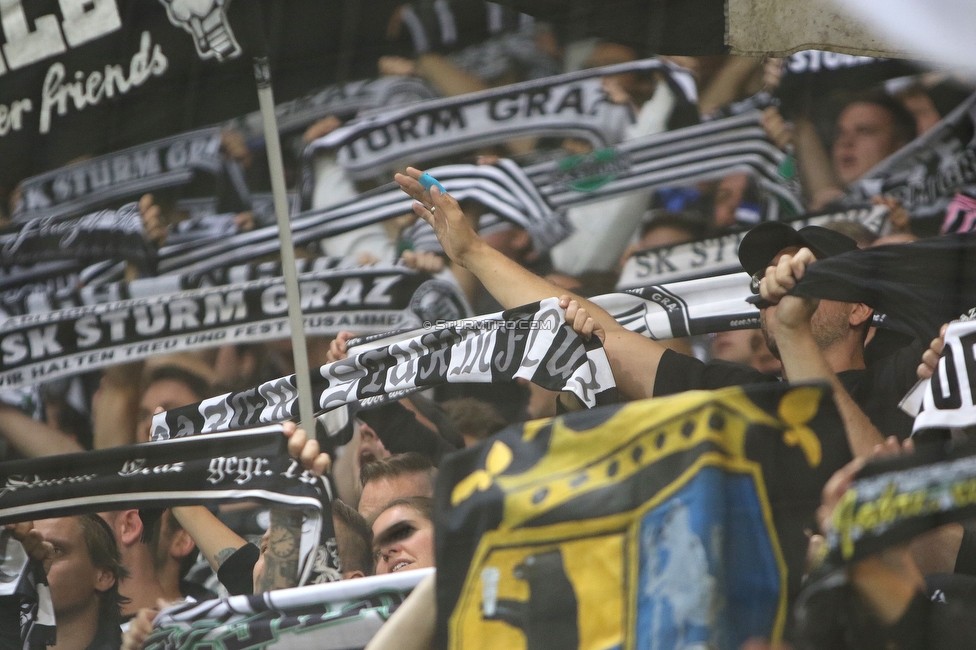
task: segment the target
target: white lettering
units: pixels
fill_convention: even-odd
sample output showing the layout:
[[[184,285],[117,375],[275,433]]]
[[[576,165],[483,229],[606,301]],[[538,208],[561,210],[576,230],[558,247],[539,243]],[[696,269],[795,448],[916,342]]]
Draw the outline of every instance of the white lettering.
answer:
[[[194,301],[187,299],[178,299],[171,302],[169,306],[170,316],[171,321],[170,326],[171,331],[175,332],[186,329],[194,329],[199,327],[200,323],[197,316],[198,306]]]
[[[99,342],[101,338],[101,331],[97,324],[97,318],[94,316],[87,316],[79,319],[75,325],[75,331],[78,336],[77,345],[82,348],[89,347]]]
[[[42,358],[50,354],[58,354],[62,352],[63,348],[55,339],[57,329],[57,325],[51,325],[42,329],[34,329],[28,330],[27,335],[32,359]]]
[[[15,70],[66,51],[66,47],[59,28],[57,16],[45,15],[35,19],[35,30],[31,33],[21,0],[0,0],[0,22],[7,41],[3,48],[10,69]]]
[[[0,340],[0,348],[3,352],[3,364],[14,364],[24,360],[28,354],[28,349],[23,334],[17,333],[18,334],[9,335]]]
[[[31,99],[24,99],[11,102],[10,106],[0,104],[0,137],[6,136],[11,131],[21,131],[23,124],[23,113],[32,111],[33,105]]]
[[[262,292],[261,301],[262,311],[268,315],[274,315],[283,313],[287,311],[287,298],[285,294],[285,287],[282,285],[275,285],[268,288]]]
[[[67,113],[69,95],[77,111],[99,103],[104,99],[128,93],[130,89],[143,85],[150,77],[163,75],[168,68],[168,60],[158,44],[153,45],[150,32],[144,31],[141,36],[139,51],[133,55],[130,61],[128,79],[121,65],[110,64],[105,66],[104,71],[93,71],[86,76],[81,70],[74,73],[74,81],[66,83],[67,71],[62,62],[55,63],[48,69],[43,85],[39,121],[39,133],[44,134],[50,131],[53,112],[63,116]]]
[[[62,26],[65,38],[69,46],[75,47],[113,32],[121,28],[122,24],[116,0],[59,0],[62,15],[64,19]]]
[[[402,276],[385,276],[374,279],[374,285],[365,298],[364,302],[368,305],[389,305],[392,301],[392,297],[387,293],[391,287],[398,283]]]
[[[358,278],[346,278],[341,288],[330,302],[330,306],[336,306],[344,304],[359,305],[362,303],[362,294],[363,286],[362,281]]]
[[[217,323],[226,323],[247,318],[247,309],[244,299],[243,291],[229,291],[224,299],[218,294],[205,295],[204,300],[205,308],[204,325],[213,325]]]

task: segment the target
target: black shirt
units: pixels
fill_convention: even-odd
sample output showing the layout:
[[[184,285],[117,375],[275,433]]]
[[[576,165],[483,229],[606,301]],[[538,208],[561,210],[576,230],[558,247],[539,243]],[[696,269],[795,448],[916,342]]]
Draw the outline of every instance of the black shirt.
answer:
[[[849,370],[838,373],[838,377],[850,395],[884,436],[895,435],[901,440],[910,436],[913,419],[898,408],[898,403],[916,382],[916,371],[923,349],[912,343],[872,362],[866,370]],[[779,381],[776,377],[761,372],[747,365],[718,360],[706,362],[667,349],[660,361],[655,380],[654,397],[670,395],[689,390],[712,390],[741,385]]]
[[[232,596],[245,594],[249,595],[253,593],[253,569],[260,556],[260,549],[252,543],[247,543],[235,551],[219,568],[217,572],[218,579]]]
[[[119,620],[106,617],[100,617],[99,624],[94,638],[91,643],[87,646],[86,650],[117,650],[121,647],[122,638]]]

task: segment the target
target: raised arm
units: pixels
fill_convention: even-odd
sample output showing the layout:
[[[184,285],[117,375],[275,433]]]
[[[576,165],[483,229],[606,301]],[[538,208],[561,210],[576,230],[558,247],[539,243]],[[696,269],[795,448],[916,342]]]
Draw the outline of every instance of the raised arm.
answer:
[[[776,266],[769,266],[760,284],[762,297],[776,306],[776,340],[781,356],[785,376],[791,381],[827,381],[833,388],[835,402],[845,425],[846,434],[852,453],[857,457],[868,456],[874,452],[875,446],[884,442],[884,438],[867,416],[849,395],[836,373],[832,370],[827,358],[817,345],[811,326],[811,320],[819,304],[819,300],[786,295],[804,274],[806,265],[816,260],[810,249],[803,248],[794,255],[783,255]]]
[[[27,457],[37,457],[57,455],[83,451],[82,446],[73,438],[59,430],[43,422],[32,419],[14,407],[0,402],[0,435],[20,453]]]
[[[204,506],[184,506],[171,509],[174,515],[182,527],[190,536],[214,571],[219,570],[222,564],[237,550],[246,545],[247,541],[238,535],[221,521]]]
[[[442,246],[452,261],[473,273],[496,300],[507,309],[548,298],[567,295],[565,290],[536,275],[491,247],[477,235],[455,199],[448,194],[441,194],[435,186],[429,193],[419,182],[422,171],[408,167],[406,174],[397,174],[395,179],[404,191],[418,202],[414,206],[415,212],[432,226]],[[592,318],[604,343],[619,388],[627,398],[636,399],[652,396],[654,379],[664,348],[656,342],[625,329],[605,310],[580,296],[569,294],[564,307],[574,300],[583,312],[583,321]]]

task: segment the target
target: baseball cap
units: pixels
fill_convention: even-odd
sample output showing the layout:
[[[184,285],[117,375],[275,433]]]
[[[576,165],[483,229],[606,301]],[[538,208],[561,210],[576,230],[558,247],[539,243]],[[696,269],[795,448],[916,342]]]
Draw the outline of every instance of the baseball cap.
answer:
[[[752,276],[764,270],[781,250],[792,246],[809,248],[819,260],[857,249],[857,243],[853,239],[835,231],[817,226],[809,226],[796,230],[783,222],[765,222],[754,227],[743,237],[738,250],[738,258],[743,268]]]

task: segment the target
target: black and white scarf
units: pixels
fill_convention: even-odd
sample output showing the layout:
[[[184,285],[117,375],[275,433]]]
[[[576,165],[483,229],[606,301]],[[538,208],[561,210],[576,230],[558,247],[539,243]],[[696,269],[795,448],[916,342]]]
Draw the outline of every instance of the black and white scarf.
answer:
[[[751,279],[747,273],[742,272],[713,277],[643,287],[592,298],[593,302],[606,310],[626,328],[655,340],[660,340],[709,333],[742,329],[755,329],[760,326],[759,310],[745,300],[752,295]]]
[[[545,251],[569,235],[570,227],[562,214],[551,209],[519,166],[509,161],[503,161],[497,166],[451,165],[430,170],[458,201],[470,200],[528,231],[537,250]],[[294,215],[291,220],[295,245],[303,245],[412,212],[413,201],[402,192],[396,184],[390,183],[339,205]],[[196,273],[215,268],[238,264],[277,252],[279,248],[277,227],[270,226],[188,250],[175,251],[164,247],[160,252],[159,273]]]
[[[796,213],[804,212],[793,182],[779,173],[787,157],[769,141],[759,121],[762,112],[752,109],[742,114],[668,132],[630,140],[610,148],[522,168],[509,161],[500,161],[496,166],[530,191],[534,206],[540,199],[549,211],[560,214],[569,208],[640,190],[651,190],[666,186],[685,185],[722,178],[733,173],[747,173],[770,195]],[[439,181],[461,173],[467,178],[480,174],[484,167],[454,165],[430,171]],[[433,244],[432,229],[425,222],[417,222],[410,235],[425,250],[438,250]],[[449,192],[454,192],[444,183]]]
[[[743,231],[703,239],[698,241],[653,248],[636,252],[626,263],[617,284],[617,290],[646,286],[649,282],[664,283],[707,277],[742,271],[737,254],[739,244],[748,231]],[[806,215],[788,224],[797,229],[811,225],[822,225],[836,221],[853,221],[859,223],[875,234],[881,234],[887,225],[888,207],[876,205],[863,205],[840,211],[833,210]]]
[[[11,532],[0,528],[0,598],[17,598],[20,618],[20,640],[23,650],[34,650],[56,644],[56,628],[50,591],[43,565],[40,561],[28,557],[20,542],[14,539]],[[7,638],[11,636],[8,629]]]
[[[37,518],[63,517],[81,513],[144,507],[161,508],[249,500],[253,500],[275,507],[301,509],[306,517],[301,543],[302,581],[307,579],[312,570],[311,553],[319,544],[323,521],[323,483],[288,455],[287,441],[279,424],[252,430],[136,445],[50,457],[0,463],[0,525]]]
[[[242,283],[10,317],[0,325],[0,387],[15,387],[147,358],[155,355],[231,344],[284,339],[290,336],[284,282],[281,276]],[[335,336],[339,331],[351,329],[367,332],[382,332],[402,327],[414,327],[429,319],[454,319],[466,314],[466,304],[455,285],[401,267],[369,268],[312,272],[299,276],[306,335]]]
[[[849,187],[846,200],[853,203],[861,203],[873,196],[891,196],[897,199],[913,218],[935,218],[941,222],[948,204],[960,190],[976,188],[976,93],[956,108],[933,128],[884,160]]]
[[[482,318],[444,323],[425,323],[426,332],[321,367],[312,377],[313,402],[317,413],[368,398],[397,391],[449,383],[498,383],[524,378],[552,391],[572,391],[588,408],[615,400],[615,385],[606,355],[596,336],[585,342],[565,323],[565,314],[555,297]],[[293,374],[238,393],[229,393],[159,414],[153,417],[152,434],[154,440],[227,430],[298,418],[296,378]]]
[[[8,315],[34,314],[43,312],[157,296],[179,292],[281,277],[281,261],[267,261],[214,269],[210,272],[198,274],[178,274],[141,278],[130,281],[104,282],[105,275],[83,283],[80,277],[73,283],[56,282],[39,285],[26,285],[31,291],[12,292],[0,306],[7,306]],[[312,257],[296,259],[296,271],[301,274],[343,269],[348,271],[362,267],[355,258]],[[380,269],[385,265],[375,265]]]
[[[752,303],[758,297],[752,291],[752,280],[746,272],[730,274],[628,289],[624,291],[595,297],[590,300],[607,310],[623,326],[654,340],[658,340],[744,329],[758,329],[760,325],[760,312]],[[902,322],[876,310],[873,317],[873,326],[907,332]]]
[[[172,650],[201,647],[232,647],[238,650],[263,650],[272,639],[276,647],[307,647],[319,650],[361,650],[422,579],[432,574],[433,568],[410,571],[300,588],[277,590],[251,596],[236,596],[224,599],[179,605],[162,610],[154,621],[154,630],[145,643],[146,650]]]
[[[802,206],[789,181],[779,173],[787,155],[769,141],[761,124],[761,111],[755,110],[743,114],[627,141],[608,149],[597,151],[590,154],[534,165],[524,170],[533,184],[555,209],[583,204],[639,189],[649,190],[668,185],[686,185],[707,180],[716,180],[733,173],[741,172],[753,175],[762,189],[785,202],[797,213],[803,212]]]
[[[564,213],[566,208],[637,190],[717,178],[741,170],[758,176],[760,185],[799,210],[799,204],[777,169],[786,156],[769,143],[758,121],[758,111],[628,142],[612,150],[603,150],[586,157],[522,168],[506,159],[493,166],[450,165],[429,170],[456,199],[478,202],[485,210],[524,228],[532,237],[535,250],[546,251],[571,232]],[[412,201],[394,184],[389,184],[337,206],[294,215],[292,222],[294,240],[299,246],[412,212]],[[190,247],[164,247],[160,252],[159,273],[195,273],[238,264],[278,251],[277,227],[269,226],[218,241]]]
[[[686,70],[656,59],[649,59],[537,79],[467,94],[415,104],[401,109],[378,113],[358,119],[312,143],[305,152],[310,156],[323,149],[338,149],[338,162],[352,178],[375,177],[378,171],[404,160],[416,162],[466,152],[487,144],[497,144],[513,138],[542,135],[585,139],[598,149],[624,140],[626,127],[634,120],[629,107],[610,102],[603,89],[600,77],[629,72],[661,74],[680,101],[694,103],[697,98],[694,81]]]
[[[178,135],[91,159],[26,179],[22,184],[22,197],[14,211],[14,220],[20,222],[40,217],[60,217],[86,213],[128,199],[136,198],[145,193],[189,183],[198,172],[214,176],[222,172],[224,163],[221,154],[221,132],[219,128],[210,128]]]
[[[300,98],[275,105],[275,113],[279,134],[286,135],[302,131],[319,120],[330,116],[345,117],[354,116],[361,112],[437,98],[437,93],[421,79],[414,77],[389,76],[375,79],[361,80],[331,85]],[[259,111],[227,122],[226,128],[238,130],[248,142],[264,139],[263,121]]]
[[[952,321],[947,329],[944,349],[935,372],[931,378],[923,381],[912,392],[919,392],[921,412],[917,412],[912,433],[933,428],[944,429],[976,427],[976,329],[976,319]]]
[[[908,60],[896,58],[878,58],[818,50],[803,50],[784,57],[782,65],[782,78],[775,94],[784,101],[784,114],[788,118],[801,108],[800,103],[818,95],[841,91],[860,92],[867,88],[875,87],[890,79],[912,75],[920,71],[921,67]]]
[[[107,259],[127,260],[143,267],[155,265],[156,248],[146,240],[141,217],[137,204],[130,203],[116,210],[104,210],[73,218],[61,218],[53,216],[33,217],[0,234],[0,255],[5,266],[26,266],[48,262],[68,260],[93,261]]]

